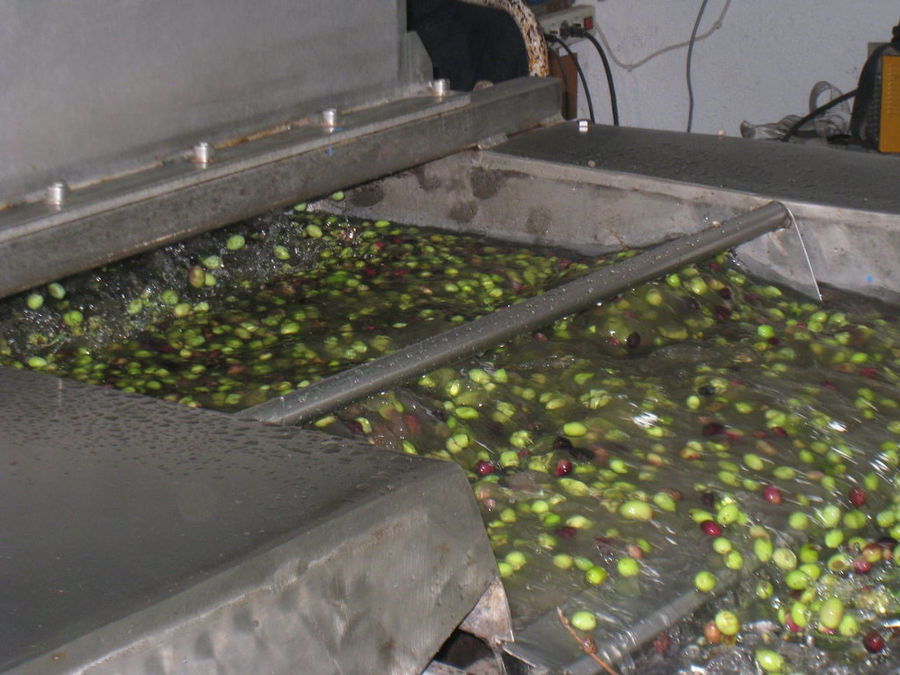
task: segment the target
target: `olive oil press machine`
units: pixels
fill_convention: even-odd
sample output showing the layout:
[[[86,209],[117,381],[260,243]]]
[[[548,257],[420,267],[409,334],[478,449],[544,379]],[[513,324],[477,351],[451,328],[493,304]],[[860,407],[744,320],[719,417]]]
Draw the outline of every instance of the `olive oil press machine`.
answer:
[[[900,300],[900,198],[891,157],[818,148],[561,121],[557,80],[526,77],[462,94],[431,78],[431,64],[416,35],[406,32],[404,1],[268,0],[220,6],[197,2],[118,3],[79,0],[51,5],[13,1],[0,7],[3,95],[0,100],[0,295],[6,296],[272,209],[348,187],[343,212],[593,252],[667,245],[614,281],[602,276],[528,306],[516,322],[483,320],[396,357],[232,416],[188,408],[9,368],[0,371],[3,532],[0,537],[3,608],[0,667],[11,672],[421,672],[457,626],[487,641],[524,671],[592,672],[596,665],[571,645],[550,616],[513,636],[503,588],[467,480],[457,465],[386,453],[363,444],[285,426],[575,310],[604,296],[733,245],[752,272],[814,293],[819,282],[894,303]],[[628,642],[599,645],[612,660],[623,655],[696,606],[691,594],[678,589],[635,611]]]

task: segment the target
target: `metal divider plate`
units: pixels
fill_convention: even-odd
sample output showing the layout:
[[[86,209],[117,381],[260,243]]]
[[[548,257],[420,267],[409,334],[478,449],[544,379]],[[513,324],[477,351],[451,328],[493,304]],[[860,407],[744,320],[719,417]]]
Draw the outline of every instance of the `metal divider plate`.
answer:
[[[3,368],[0,372],[0,459],[4,465],[0,494],[4,523],[0,535],[0,576],[3,580],[0,619],[0,669],[23,673],[87,672],[206,672],[224,667],[230,672],[404,672],[420,670],[497,576],[496,565],[467,481],[457,465],[421,459],[294,428],[280,428],[23,371]]]
[[[453,230],[486,234],[510,240],[558,246],[589,253],[649,246],[696,230],[776,199],[789,207],[800,229],[817,282],[891,302],[900,301],[900,274],[895,262],[900,253],[900,193],[895,189],[897,158],[852,151],[712,136],[596,125],[581,134],[576,124],[565,123],[523,134],[483,152],[458,154],[351,190],[338,208],[360,217],[424,223]],[[767,236],[741,246],[738,255],[754,274],[775,280],[791,279],[799,255],[770,256],[771,241]]]

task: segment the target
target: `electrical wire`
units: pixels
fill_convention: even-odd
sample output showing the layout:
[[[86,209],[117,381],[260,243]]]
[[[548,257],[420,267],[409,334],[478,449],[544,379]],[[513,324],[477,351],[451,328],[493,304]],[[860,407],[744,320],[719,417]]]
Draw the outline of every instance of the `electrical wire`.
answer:
[[[609,61],[606,54],[599,41],[588,31],[583,31],[583,35],[594,45],[601,59],[605,71],[608,84],[613,125],[620,126],[616,91],[614,84],[613,77]]]
[[[702,0],[701,4],[694,23],[688,45],[685,70],[689,104],[686,131],[691,132],[693,118],[694,104],[694,98],[691,75],[692,56],[699,26],[708,3],[708,0]]]
[[[584,90],[589,112],[589,117],[592,124],[595,123],[594,109],[590,92],[585,75],[575,55],[569,46],[563,40],[556,36],[548,34],[544,36],[548,43],[560,45],[572,59],[582,84]]]
[[[657,57],[674,50],[689,46],[690,41],[685,41],[672,44],[657,50],[638,60],[632,63],[626,63],[617,58],[611,47],[609,40],[598,26],[595,26],[594,31],[605,48],[612,62],[619,67],[630,72],[644,65]],[[719,15],[711,27],[706,31],[696,36],[694,43],[700,42],[710,36],[721,27],[731,4],[732,0],[726,0]]]
[[[783,142],[787,142],[806,124],[828,110],[847,100],[854,97],[858,93],[858,88],[839,96],[816,108],[808,114],[800,119],[788,128],[784,135],[780,140]]]

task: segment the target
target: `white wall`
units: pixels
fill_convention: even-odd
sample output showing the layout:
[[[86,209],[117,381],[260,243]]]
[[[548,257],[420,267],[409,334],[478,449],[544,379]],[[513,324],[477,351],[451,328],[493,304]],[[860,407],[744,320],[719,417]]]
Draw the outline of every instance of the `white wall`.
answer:
[[[890,41],[892,27],[900,20],[900,3],[894,0],[732,0],[720,28],[694,46],[692,76],[695,104],[692,131],[706,133],[724,132],[737,137],[741,119],[756,123],[777,121],[787,114],[806,114],[811,87],[819,80],[827,80],[846,93],[854,87],[867,54],[867,43]],[[577,4],[594,4],[596,25],[602,30],[618,60],[630,64],[665,46],[688,40],[702,0],[578,0]],[[685,130],[689,110],[685,75],[686,47],[666,53],[631,71],[612,65],[619,103],[620,119],[622,125],[662,129]],[[591,44],[584,40],[574,45],[590,85],[598,122],[612,122],[603,66]],[[702,34],[713,25],[727,0],[709,0],[698,32]],[[586,103],[580,90],[579,115],[587,117]]]

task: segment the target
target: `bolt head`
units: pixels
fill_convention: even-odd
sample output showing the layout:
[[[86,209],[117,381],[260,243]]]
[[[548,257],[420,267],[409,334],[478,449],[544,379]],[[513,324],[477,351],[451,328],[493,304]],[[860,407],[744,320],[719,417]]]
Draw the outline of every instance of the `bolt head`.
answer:
[[[204,141],[195,145],[192,150],[192,161],[203,166],[205,166],[212,161],[214,154],[214,149],[212,145]]]
[[[339,111],[335,108],[329,108],[322,111],[322,118],[323,124],[327,129],[332,130],[339,125],[340,117]]]
[[[46,193],[46,201],[50,206],[60,207],[65,203],[70,191],[68,184],[64,181],[57,181],[48,186]]]
[[[442,97],[448,95],[451,91],[449,79],[444,78],[440,78],[431,81],[430,86],[431,91],[435,96]]]

